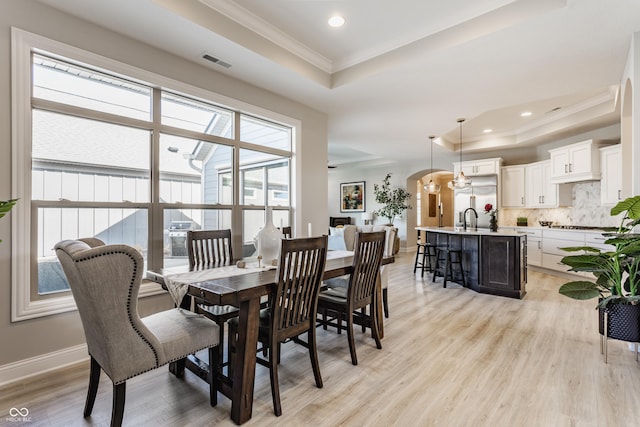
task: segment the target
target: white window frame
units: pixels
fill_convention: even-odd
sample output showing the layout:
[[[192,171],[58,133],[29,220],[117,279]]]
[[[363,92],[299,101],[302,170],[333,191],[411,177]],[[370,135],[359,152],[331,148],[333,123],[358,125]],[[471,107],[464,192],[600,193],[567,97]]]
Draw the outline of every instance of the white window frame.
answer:
[[[144,81],[150,81],[161,87],[208,100],[233,109],[238,112],[280,123],[292,127],[291,176],[290,180],[291,208],[296,217],[296,200],[301,200],[301,189],[294,177],[301,177],[301,165],[297,160],[301,147],[301,121],[230,98],[114,60],[16,28],[12,28],[11,37],[12,131],[12,198],[21,199],[14,208],[12,214],[11,301],[11,321],[16,322],[75,310],[76,306],[71,293],[67,292],[55,297],[31,300],[31,217],[31,132],[31,51],[42,51],[78,61]],[[156,282],[143,281],[139,295],[141,297],[165,293]],[[234,184],[236,216],[240,217],[237,193],[240,186]],[[251,149],[256,148],[253,144],[239,142],[236,146]]]

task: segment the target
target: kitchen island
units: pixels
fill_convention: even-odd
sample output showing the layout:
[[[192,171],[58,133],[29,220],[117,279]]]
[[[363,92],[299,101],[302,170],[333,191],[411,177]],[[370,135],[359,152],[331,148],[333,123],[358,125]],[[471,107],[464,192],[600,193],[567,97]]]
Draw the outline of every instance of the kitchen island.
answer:
[[[460,227],[416,227],[416,229],[426,233],[427,242],[443,247],[448,247],[452,249],[460,249],[462,254],[462,267],[464,272],[465,286],[478,292],[515,298],[523,298],[526,292],[527,271],[526,254],[526,235],[512,230],[500,230],[493,232],[487,229],[464,229]],[[455,269],[453,281],[462,284],[462,279]]]

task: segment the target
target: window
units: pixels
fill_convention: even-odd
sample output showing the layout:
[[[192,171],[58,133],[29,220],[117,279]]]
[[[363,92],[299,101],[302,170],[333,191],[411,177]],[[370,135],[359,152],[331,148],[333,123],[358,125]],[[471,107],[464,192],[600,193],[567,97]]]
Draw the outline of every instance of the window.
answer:
[[[253,238],[264,222],[264,206],[275,206],[274,218],[288,226],[292,208],[291,185],[292,146],[297,122],[199,89],[31,34],[14,29],[12,35],[17,49],[13,51],[14,125],[13,153],[15,164],[22,165],[12,172],[20,205],[16,206],[12,287],[12,322],[75,309],[63,272],[52,249],[59,240],[96,237],[108,243],[124,243],[138,248],[144,257],[147,268],[155,269],[187,263],[186,232],[191,229],[212,229],[229,228],[243,232],[234,237],[234,253],[253,254]],[[161,292],[156,284],[144,284],[141,295]]]

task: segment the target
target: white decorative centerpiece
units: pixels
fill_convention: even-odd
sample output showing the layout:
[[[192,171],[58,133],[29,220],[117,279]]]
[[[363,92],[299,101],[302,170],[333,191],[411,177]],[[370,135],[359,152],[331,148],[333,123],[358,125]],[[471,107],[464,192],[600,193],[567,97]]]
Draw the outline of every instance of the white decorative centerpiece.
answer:
[[[254,241],[259,259],[261,259],[265,266],[273,265],[277,262],[281,246],[281,240],[283,236],[282,231],[273,225],[272,211],[272,207],[266,207],[266,220],[265,224],[257,234]]]

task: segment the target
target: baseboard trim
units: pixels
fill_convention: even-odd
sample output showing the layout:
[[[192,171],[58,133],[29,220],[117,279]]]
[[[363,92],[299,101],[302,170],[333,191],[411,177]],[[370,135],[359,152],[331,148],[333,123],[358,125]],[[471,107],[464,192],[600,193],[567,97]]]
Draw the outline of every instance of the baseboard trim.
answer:
[[[45,354],[0,366],[0,387],[34,376],[75,364],[89,359],[86,343],[76,346]]]

